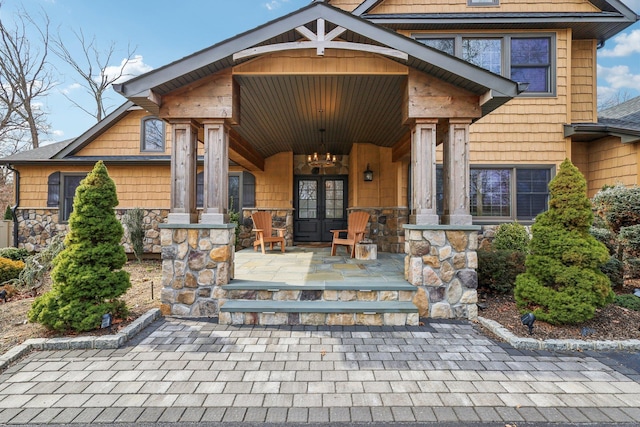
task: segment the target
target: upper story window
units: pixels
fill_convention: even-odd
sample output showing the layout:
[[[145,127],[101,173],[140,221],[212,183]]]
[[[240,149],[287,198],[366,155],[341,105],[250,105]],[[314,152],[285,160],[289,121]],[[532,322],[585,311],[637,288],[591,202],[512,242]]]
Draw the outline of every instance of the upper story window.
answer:
[[[554,64],[555,40],[552,35],[533,35],[513,34],[500,37],[494,37],[455,35],[448,37],[437,36],[433,37],[423,36],[418,36],[417,40],[431,47],[461,58],[471,63],[517,82],[530,84],[524,93],[532,95],[555,95],[555,68]]]
[[[146,117],[142,119],[141,126],[141,151],[160,152],[165,152],[165,125],[163,121],[156,117]]]
[[[467,5],[470,6],[495,6],[499,5],[499,0],[467,0]]]

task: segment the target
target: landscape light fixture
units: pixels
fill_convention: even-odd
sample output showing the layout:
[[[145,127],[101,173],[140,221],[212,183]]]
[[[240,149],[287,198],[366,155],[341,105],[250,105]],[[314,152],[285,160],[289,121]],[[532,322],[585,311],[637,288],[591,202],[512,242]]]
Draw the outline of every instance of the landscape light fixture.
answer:
[[[529,333],[529,335],[532,335],[533,331],[533,326],[536,319],[533,313],[525,313],[521,318],[522,323],[523,325],[528,327]]]

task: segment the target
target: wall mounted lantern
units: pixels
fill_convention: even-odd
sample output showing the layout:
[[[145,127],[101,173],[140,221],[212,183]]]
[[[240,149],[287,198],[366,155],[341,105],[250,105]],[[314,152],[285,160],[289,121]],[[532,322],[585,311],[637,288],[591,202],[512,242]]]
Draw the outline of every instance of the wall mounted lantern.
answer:
[[[370,167],[368,163],[366,169],[363,173],[364,179],[364,181],[372,181],[373,179],[373,171],[370,170]]]

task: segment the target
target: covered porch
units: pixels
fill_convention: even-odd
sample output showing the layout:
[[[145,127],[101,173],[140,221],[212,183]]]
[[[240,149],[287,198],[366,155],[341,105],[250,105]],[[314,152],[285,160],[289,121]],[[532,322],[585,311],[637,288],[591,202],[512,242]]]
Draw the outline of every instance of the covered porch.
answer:
[[[256,196],[250,210],[282,211],[291,216],[289,242],[301,241],[302,233],[312,229],[322,242],[327,233],[354,210],[380,211],[368,237],[377,240],[376,231],[391,217],[396,238],[389,246],[405,254],[403,280],[414,287],[424,314],[442,317],[474,317],[473,298],[464,291],[472,288],[475,250],[469,205],[469,131],[472,123],[518,94],[518,84],[408,39],[319,1],[295,13],[116,87],[118,91],[171,125],[172,164],[171,183],[171,212],[162,228],[163,278],[163,310],[168,314],[225,316],[226,296],[238,275],[234,228],[229,222],[229,201],[226,182],[230,170],[248,171],[255,175]],[[307,154],[322,150],[336,155],[340,161],[319,170],[303,165]],[[204,193],[201,215],[196,208],[196,180],[201,156]],[[443,174],[442,215],[438,213],[436,169],[441,163]],[[339,196],[319,193],[329,185],[340,188]],[[303,205],[315,181],[317,198]],[[374,180],[362,179],[364,170],[372,168]],[[385,215],[389,211],[405,212],[404,217]],[[463,294],[469,303],[459,303]]]

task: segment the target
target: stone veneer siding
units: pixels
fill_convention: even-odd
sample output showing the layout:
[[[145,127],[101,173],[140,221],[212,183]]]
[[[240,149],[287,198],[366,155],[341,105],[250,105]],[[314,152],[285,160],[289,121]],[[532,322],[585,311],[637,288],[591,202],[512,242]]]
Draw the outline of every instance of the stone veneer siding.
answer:
[[[256,212],[261,211],[271,212],[272,216],[272,224],[273,228],[285,228],[285,238],[286,246],[293,246],[294,237],[293,234],[293,216],[294,210],[291,208],[244,208],[242,214],[238,227],[237,238],[237,247],[240,249],[252,247],[255,240],[255,233],[252,231],[254,227],[251,215]]]
[[[378,252],[405,253],[405,231],[403,227],[409,220],[408,209],[403,207],[380,207],[378,208],[349,208],[348,211],[360,210],[368,212],[371,216],[365,237],[376,243]],[[45,208],[41,209],[17,209],[19,247],[23,247],[31,252],[38,252],[49,244],[52,237],[58,234],[66,234],[68,230],[68,223],[58,223],[58,208]],[[243,210],[237,233],[237,249],[252,247],[255,236],[250,213],[259,211],[272,211],[274,228],[286,228],[285,237],[287,247],[293,245],[293,220],[294,210],[290,208],[248,208]],[[145,209],[143,222],[145,228],[144,249],[146,254],[161,254],[160,232],[159,225],[166,222],[169,211],[165,209]],[[478,237],[478,243],[481,248],[493,239],[497,225],[483,225]],[[134,253],[125,228],[125,234],[122,243],[127,253]],[[127,209],[116,209],[116,216],[120,221]]]
[[[233,278],[235,229],[235,224],[161,224],[160,230],[162,249],[162,277],[161,310],[164,315],[173,315],[210,317],[217,316],[219,308],[218,300],[227,293],[221,288]]]
[[[406,240],[405,279],[418,288],[413,301],[418,308],[420,317],[443,318],[462,318],[472,320],[477,319],[477,256],[476,251],[480,226],[417,225],[404,225]]]

